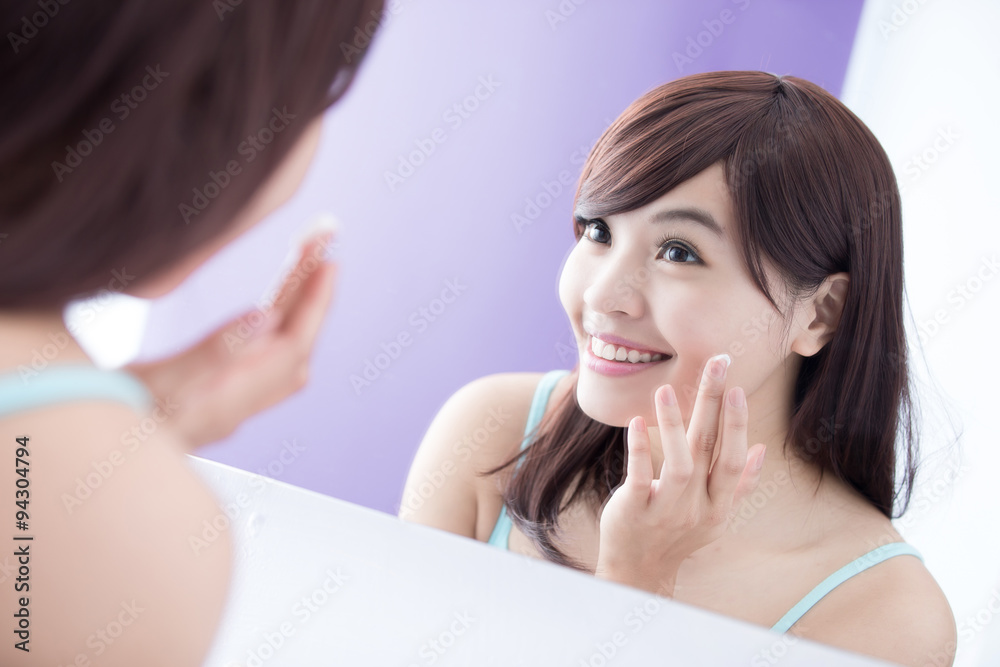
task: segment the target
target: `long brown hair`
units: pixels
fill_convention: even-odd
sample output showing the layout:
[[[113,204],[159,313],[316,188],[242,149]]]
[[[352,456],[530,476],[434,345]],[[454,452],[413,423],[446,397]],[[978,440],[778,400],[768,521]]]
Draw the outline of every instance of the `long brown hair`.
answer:
[[[0,17],[7,43],[0,56],[0,128],[0,308],[23,309],[49,308],[107,286],[117,271],[138,280],[157,273],[226,229],[236,215],[297,142],[308,123],[344,93],[382,18],[382,0],[256,0],[241,2],[166,0],[38,3],[34,0],[5,1]]]
[[[760,291],[779,309],[765,277],[764,265],[775,266],[793,298],[811,294],[829,274],[846,271],[851,278],[841,319],[832,339],[815,355],[803,358],[795,386],[791,423],[783,447],[855,488],[889,518],[897,501],[904,512],[914,484],[917,443],[903,320],[902,222],[899,194],[890,162],[874,135],[847,107],[819,86],[798,78],[751,71],[699,73],[664,84],[639,98],[608,128],[591,151],[578,183],[574,216],[577,240],[583,231],[579,220],[632,211],[653,201],[715,163],[724,164],[745,266]],[[584,570],[555,546],[559,514],[576,500],[589,495],[602,504],[623,479],[626,429],[598,423],[582,412],[574,387],[542,420],[524,454],[523,464],[502,492],[512,520],[548,560]],[[482,475],[496,474],[516,462],[520,453]],[[897,447],[901,457],[901,483],[896,487]]]

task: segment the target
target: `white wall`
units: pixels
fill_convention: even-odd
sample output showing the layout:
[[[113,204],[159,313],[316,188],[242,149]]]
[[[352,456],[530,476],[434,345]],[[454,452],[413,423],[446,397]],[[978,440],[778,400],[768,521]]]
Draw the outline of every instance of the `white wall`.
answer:
[[[997,336],[1000,323],[1000,199],[1000,132],[996,127],[1000,105],[1000,4],[993,0],[867,0],[863,13],[842,99],[872,128],[892,160],[903,194],[905,280],[913,321],[909,323],[925,418],[922,427],[924,463],[912,511],[896,522],[904,537],[924,554],[925,562],[948,596],[959,627],[958,666],[1000,665],[1000,504],[997,493],[1000,470],[1000,446]]]

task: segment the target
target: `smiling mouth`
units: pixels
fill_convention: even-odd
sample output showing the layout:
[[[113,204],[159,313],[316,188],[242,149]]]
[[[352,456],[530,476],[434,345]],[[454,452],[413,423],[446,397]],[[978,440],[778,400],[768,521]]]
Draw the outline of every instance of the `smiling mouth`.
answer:
[[[654,353],[633,349],[623,346],[606,343],[591,335],[591,351],[595,357],[610,361],[614,361],[632,364],[639,364],[656,362],[671,358],[669,354]]]

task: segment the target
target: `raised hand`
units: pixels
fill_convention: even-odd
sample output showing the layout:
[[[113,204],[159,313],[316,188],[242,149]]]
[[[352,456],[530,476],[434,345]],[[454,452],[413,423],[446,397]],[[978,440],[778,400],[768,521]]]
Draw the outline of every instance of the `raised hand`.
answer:
[[[139,377],[164,404],[175,407],[168,420],[185,438],[192,448],[226,437],[244,420],[300,390],[307,382],[311,352],[331,301],[336,265],[324,260],[334,237],[330,231],[322,231],[303,244],[297,264],[285,277],[277,296],[262,310],[251,310],[221,327],[193,347],[173,357],[151,363],[131,365],[125,368]]]
[[[664,459],[659,478],[654,480],[648,433],[643,419],[635,416],[627,429],[628,454],[625,480],[605,503],[600,521],[600,545],[596,575],[666,596],[672,596],[676,574],[683,560],[698,549],[722,537],[734,509],[758,485],[766,445],[758,444],[747,454],[747,410],[744,392],[739,386],[725,392],[728,355],[718,355],[706,364],[687,431],[672,386],[664,385],[655,392],[655,410]],[[713,466],[716,449],[719,455]]]

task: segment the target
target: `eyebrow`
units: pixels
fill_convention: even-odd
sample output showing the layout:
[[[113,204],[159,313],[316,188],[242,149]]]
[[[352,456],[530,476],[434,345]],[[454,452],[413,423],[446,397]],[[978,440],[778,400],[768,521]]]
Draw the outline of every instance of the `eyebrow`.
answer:
[[[725,233],[722,227],[711,214],[703,209],[695,207],[662,210],[655,213],[650,217],[650,222],[657,223],[661,222],[680,221],[694,222],[707,228],[720,238],[725,239]]]

